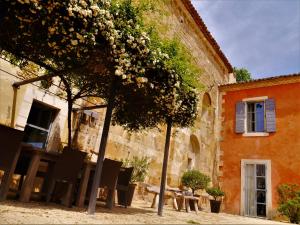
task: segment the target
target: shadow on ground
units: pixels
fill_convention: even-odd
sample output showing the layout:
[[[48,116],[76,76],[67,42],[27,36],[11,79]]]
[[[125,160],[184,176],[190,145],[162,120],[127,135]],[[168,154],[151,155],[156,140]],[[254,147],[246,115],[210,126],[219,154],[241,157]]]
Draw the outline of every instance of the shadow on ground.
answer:
[[[36,208],[41,210],[45,210],[49,211],[54,210],[62,210],[74,212],[79,212],[83,213],[87,212],[87,205],[83,208],[75,207],[69,208],[59,204],[53,203],[37,202],[33,201],[26,203],[13,200],[8,200],[0,203],[3,205],[10,206],[28,209],[29,208],[33,209]],[[110,209],[106,208],[104,204],[98,203],[97,202],[96,213],[104,213],[120,215],[120,214],[133,215],[137,214],[156,213],[152,208],[148,207],[145,204],[145,208],[127,207],[127,208],[116,205],[113,209]]]

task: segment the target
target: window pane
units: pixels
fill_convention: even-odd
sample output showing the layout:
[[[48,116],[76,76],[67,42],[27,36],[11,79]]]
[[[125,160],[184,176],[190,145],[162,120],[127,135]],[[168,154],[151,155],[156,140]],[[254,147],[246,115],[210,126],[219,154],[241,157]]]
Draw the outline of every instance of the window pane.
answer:
[[[24,133],[24,137],[23,141],[27,143],[32,144],[34,147],[43,148],[45,147],[46,139],[47,141],[48,132],[43,131],[29,126],[27,125],[25,128]]]
[[[265,189],[266,188],[265,185],[265,177],[257,177],[257,189]]]
[[[256,122],[255,127],[256,127],[255,131],[258,132],[263,132],[264,130],[264,103],[262,102],[258,102],[260,103],[256,103],[255,106],[256,121],[254,122]]]
[[[265,165],[263,164],[257,164],[256,167],[256,175],[259,176],[265,176]]]
[[[254,103],[247,103],[247,131],[250,132],[254,132],[255,130],[255,116]]]
[[[265,217],[266,215],[266,205],[264,204],[257,204],[257,216]]]
[[[24,131],[24,137],[23,141],[32,145],[39,148],[44,148],[46,144],[46,141],[48,136],[50,125],[54,118],[53,117],[57,111],[54,109],[36,101],[33,101],[27,121],[27,124]]]
[[[48,130],[52,120],[52,115],[55,110],[44,105],[36,102],[33,102],[29,115],[27,122],[29,124],[31,124]]]
[[[257,191],[257,203],[266,203],[266,195],[265,191]]]

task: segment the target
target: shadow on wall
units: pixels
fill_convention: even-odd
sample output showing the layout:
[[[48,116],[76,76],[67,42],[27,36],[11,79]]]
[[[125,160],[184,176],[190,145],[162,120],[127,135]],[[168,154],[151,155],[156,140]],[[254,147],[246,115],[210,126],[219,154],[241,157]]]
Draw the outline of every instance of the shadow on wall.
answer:
[[[61,137],[61,129],[57,118],[53,124],[52,126],[50,135],[48,140],[47,151],[61,152],[63,149],[63,147]]]

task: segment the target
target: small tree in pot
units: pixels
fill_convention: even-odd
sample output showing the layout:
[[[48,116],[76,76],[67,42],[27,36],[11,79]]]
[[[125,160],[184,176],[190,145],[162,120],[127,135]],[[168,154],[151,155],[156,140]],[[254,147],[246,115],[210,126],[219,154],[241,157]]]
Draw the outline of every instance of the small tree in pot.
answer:
[[[189,170],[184,173],[181,179],[181,184],[191,189],[192,191],[192,193],[184,193],[187,195],[194,195],[196,190],[201,189],[206,189],[210,181],[210,177],[204,174],[197,170]],[[190,206],[191,210],[194,210],[194,205],[191,201],[190,203]]]
[[[194,192],[199,189],[206,189],[210,181],[210,177],[204,174],[197,170],[189,170],[184,173],[181,179],[181,183],[185,186],[192,189],[192,193],[194,196]]]
[[[224,191],[223,191],[218,187],[207,188],[206,191],[207,193],[215,199],[211,200],[210,201],[211,212],[215,213],[219,213],[220,211],[220,207],[222,200],[221,198],[225,195]]]
[[[138,182],[144,182],[145,178],[148,173],[150,162],[150,158],[146,156],[142,157],[139,157],[135,156],[131,159],[127,158],[122,160],[123,164],[123,167],[133,167],[133,170],[128,190],[126,193],[118,191],[118,198],[119,204],[124,205],[124,202],[126,198],[127,200],[127,205],[130,206],[134,195],[135,188]],[[123,195],[127,195],[126,197]]]

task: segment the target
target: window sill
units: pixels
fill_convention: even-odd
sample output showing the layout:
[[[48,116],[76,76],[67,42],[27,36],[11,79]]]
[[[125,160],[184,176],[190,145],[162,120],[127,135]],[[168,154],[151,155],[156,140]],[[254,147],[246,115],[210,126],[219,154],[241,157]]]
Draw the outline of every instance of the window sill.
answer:
[[[265,132],[256,132],[252,133],[243,133],[243,136],[248,137],[256,137],[269,136],[269,133]]]

